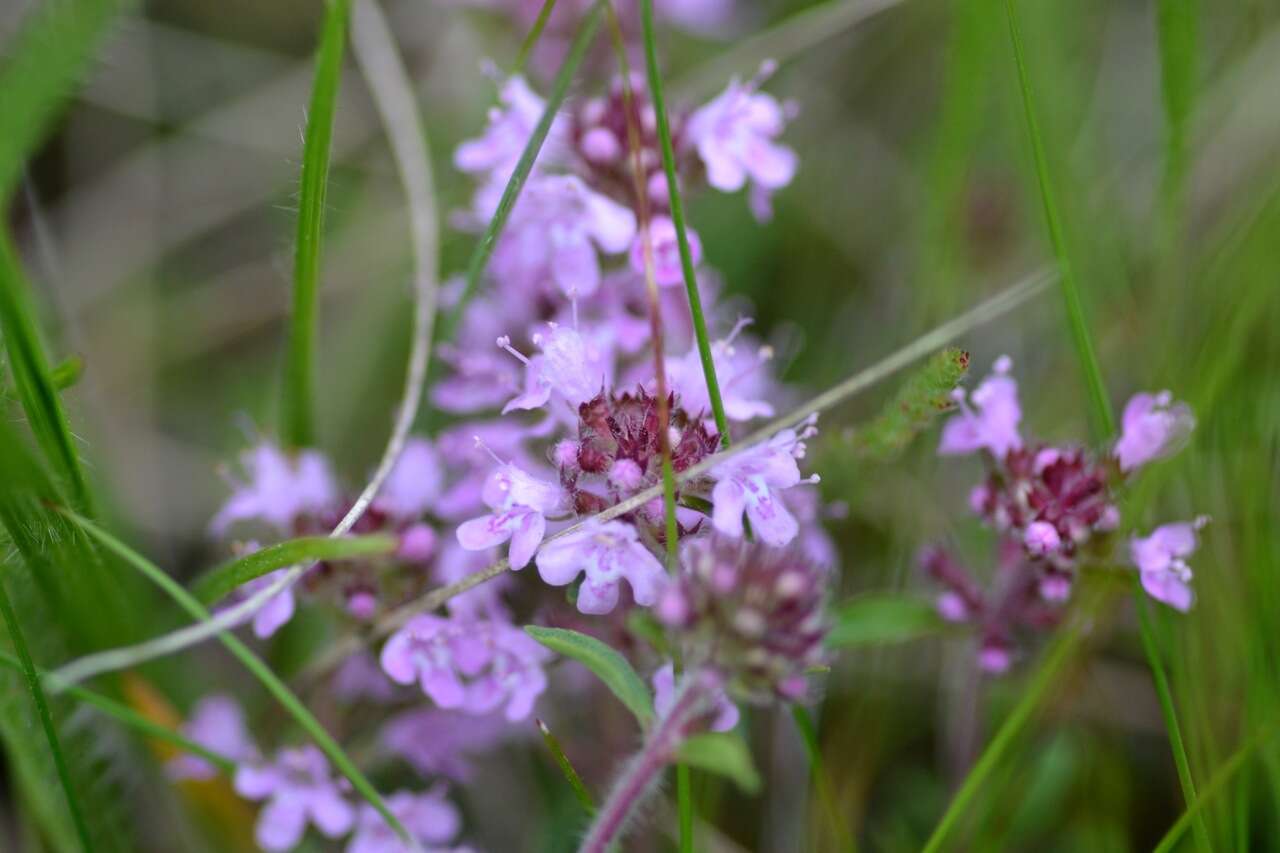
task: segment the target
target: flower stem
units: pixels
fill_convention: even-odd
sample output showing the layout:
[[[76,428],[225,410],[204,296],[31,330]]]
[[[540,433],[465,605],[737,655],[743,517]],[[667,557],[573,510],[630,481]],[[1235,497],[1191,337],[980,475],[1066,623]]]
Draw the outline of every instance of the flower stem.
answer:
[[[660,773],[679,748],[691,723],[711,707],[715,678],[707,671],[689,673],[679,687],[672,706],[668,712],[657,720],[642,749],[629,763],[597,816],[580,848],[578,853],[605,853],[611,844],[619,838],[629,818],[650,794]]]
[[[641,0],[641,12],[648,81],[655,114],[670,202],[671,216],[676,232],[684,280],[696,339],[713,414],[722,445],[727,448],[730,443],[727,421],[713,358],[690,248],[675,162],[674,150],[658,64],[654,31],[652,0]]]

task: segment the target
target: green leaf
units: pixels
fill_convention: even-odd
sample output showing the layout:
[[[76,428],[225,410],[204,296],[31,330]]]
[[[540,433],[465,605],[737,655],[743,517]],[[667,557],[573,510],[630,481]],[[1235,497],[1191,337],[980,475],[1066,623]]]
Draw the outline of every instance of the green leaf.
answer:
[[[894,595],[877,595],[859,596],[839,606],[835,614],[834,625],[827,639],[827,646],[838,649],[908,641],[939,632],[947,625],[938,615],[933,605],[918,599]]]
[[[969,360],[968,352],[955,348],[947,348],[935,354],[907,380],[875,419],[854,433],[853,446],[860,456],[881,461],[890,460],[900,454],[916,436],[928,427],[938,415],[951,409],[954,405],[950,396],[967,371]]]
[[[329,0],[316,57],[313,86],[305,135],[295,253],[292,311],[289,327],[283,393],[282,436],[284,445],[295,448],[311,446],[314,441],[313,407],[320,254],[329,171],[330,153],[348,16],[349,0]]]
[[[44,137],[60,105],[70,94],[92,56],[93,49],[116,14],[130,4],[119,0],[62,0],[30,5],[29,19],[15,40],[0,78],[0,92],[4,92],[4,108],[0,112],[0,208],[6,204],[28,159]]]
[[[387,534],[341,538],[319,537],[304,537],[271,545],[215,568],[206,573],[193,584],[192,592],[204,605],[214,603],[233,590],[250,581],[278,569],[304,562],[347,559],[364,556],[376,556],[392,553],[398,546],[397,538]]]
[[[729,778],[746,794],[755,794],[761,789],[761,779],[756,769],[749,749],[741,736],[732,732],[702,734],[690,738],[678,749],[677,758],[682,764]]]
[[[572,630],[552,628],[529,625],[524,630],[538,642],[554,652],[582,663],[598,677],[637,718],[644,725],[648,725],[653,717],[652,699],[649,690],[627,660],[617,651],[599,640]]]

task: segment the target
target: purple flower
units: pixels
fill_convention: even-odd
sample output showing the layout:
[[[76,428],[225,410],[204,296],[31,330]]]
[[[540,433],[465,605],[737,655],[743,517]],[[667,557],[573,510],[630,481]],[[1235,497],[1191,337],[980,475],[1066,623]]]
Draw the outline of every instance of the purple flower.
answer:
[[[389,720],[382,731],[381,740],[387,750],[401,757],[423,776],[442,775],[459,782],[467,782],[474,775],[469,756],[490,751],[505,740],[525,731],[524,727],[517,728],[500,714],[477,715],[458,711],[429,708],[403,712]]]
[[[211,751],[237,762],[246,762],[255,759],[258,753],[246,727],[242,709],[234,699],[221,695],[211,695],[203,698],[196,704],[189,718],[182,726],[182,731],[187,737]],[[168,762],[167,773],[172,779],[187,779],[206,780],[217,776],[217,769],[203,758],[190,754],[183,754]]]
[[[675,697],[674,667],[672,663],[667,663],[658,669],[652,677],[651,681],[654,691],[654,709],[658,717],[665,717],[672,707]],[[712,732],[727,732],[736,727],[740,717],[739,709],[721,688],[717,692],[717,696],[714,710],[715,716],[709,727]]]
[[[254,836],[262,848],[269,851],[289,850],[300,842],[309,821],[326,837],[335,838],[349,832],[354,822],[355,810],[343,795],[346,786],[330,776],[328,761],[317,747],[309,745],[301,748],[281,750],[271,763],[244,763],[237,768],[234,779],[235,791],[247,799],[268,801],[259,813]]]
[[[545,690],[547,683],[542,667],[551,654],[517,627],[502,622],[449,619],[423,614],[414,618],[388,640],[381,654],[381,667],[394,681],[403,684],[419,683],[425,693],[440,707],[484,714],[504,705],[506,718],[515,722],[528,716],[538,695]]]
[[[494,513],[464,522],[457,529],[457,541],[466,549],[475,551],[489,549],[510,540],[509,557],[511,568],[517,570],[526,566],[544,537],[546,524],[545,515],[560,510],[563,502],[563,491],[558,485],[539,480],[511,463],[504,463],[486,479],[482,494],[483,501]]]
[[[641,542],[634,527],[623,521],[600,522],[589,519],[580,529],[548,543],[539,551],[536,562],[539,573],[544,581],[555,586],[569,585],[584,571],[586,576],[578,592],[577,607],[583,614],[602,614],[611,612],[617,604],[620,584],[623,579],[627,581],[637,604],[648,606],[655,602],[665,577],[662,564]]]
[[[444,789],[438,786],[420,794],[407,791],[397,792],[386,798],[387,806],[414,839],[422,844],[446,844],[456,836],[461,826],[461,817],[456,807],[446,799]],[[346,853],[408,853],[410,848],[399,838],[379,812],[367,803],[360,807],[355,831],[346,848]]]
[[[617,254],[628,250],[635,234],[636,220],[631,210],[592,190],[578,177],[570,175],[539,177],[529,183],[512,213],[509,225],[495,250],[491,265],[494,279],[518,282],[522,291],[534,294],[544,282],[552,282],[568,297],[585,297],[594,293],[600,283],[601,273],[597,250],[609,254]],[[487,220],[486,211],[476,211],[480,217]]]
[[[271,444],[263,443],[241,455],[241,461],[248,478],[244,483],[231,479],[235,491],[211,522],[210,528],[215,535],[222,535],[232,523],[257,519],[287,534],[299,518],[332,510],[338,498],[338,490],[326,459],[316,451],[301,451],[291,456]]]
[[[741,332],[751,321],[743,318],[735,326],[728,336],[712,343],[712,356],[721,390],[726,418],[736,421],[747,421],[760,417],[771,417],[775,411],[768,399],[777,391],[768,372],[761,368],[773,358],[773,349],[767,346],[753,347],[734,344]],[[695,344],[685,356],[667,360],[668,386],[677,394],[681,407],[691,415],[704,417],[711,411],[709,394],[699,350]]]
[[[268,638],[290,621],[295,612],[296,604],[292,585],[273,595],[265,605],[254,614],[252,621],[252,632],[260,639]],[[249,598],[272,585],[290,569],[282,568],[249,581],[238,588],[233,595],[234,600],[241,601]]]
[[[1186,403],[1174,402],[1170,391],[1165,390],[1156,394],[1136,393],[1125,406],[1122,421],[1122,433],[1114,448],[1114,452],[1121,469],[1127,473],[1149,462],[1169,456],[1184,448],[1197,421]]]
[[[499,92],[499,99],[504,108],[492,108],[488,115],[488,124],[482,137],[461,143],[455,152],[454,164],[460,171],[483,174],[490,180],[506,184],[545,109],[545,102],[532,90],[521,76],[515,74],[504,83]],[[554,157],[557,150],[563,147],[566,127],[562,118],[556,119],[540,154],[541,158]]]
[[[540,355],[527,358],[511,347],[509,337],[498,338],[498,345],[513,354],[526,365],[526,379],[524,392],[507,403],[502,413],[539,408],[547,404],[553,393],[566,401],[573,409],[600,393],[607,383],[611,371],[609,367],[609,354],[604,347],[573,329],[552,323],[547,334],[535,334],[531,340],[542,350]]]
[[[442,491],[444,480],[443,461],[431,442],[424,438],[415,437],[408,440],[374,501],[374,507],[394,519],[408,521],[416,519],[432,508]]]
[[[790,429],[781,431],[767,442],[743,452],[712,468],[710,476],[717,482],[712,491],[713,508],[712,523],[719,532],[734,538],[742,538],[744,530],[742,517],[745,512],[756,536],[764,543],[775,546],[786,545],[798,534],[799,524],[783,503],[780,492],[803,482],[796,461],[804,456],[806,446],[803,440],[817,433],[811,417],[800,434]],[[816,476],[806,482],[816,482]]]
[[[1194,553],[1198,544],[1196,533],[1209,520],[1202,516],[1194,521],[1165,524],[1158,527],[1147,537],[1133,537],[1130,542],[1130,558],[1139,571],[1143,587],[1151,597],[1183,612],[1188,611],[1194,602],[1194,593],[1190,586],[1193,574],[1186,560]]]
[[[651,220],[648,231],[652,246],[655,284],[665,287],[683,284],[683,269],[678,244],[677,232],[671,217],[659,214]],[[631,244],[630,263],[633,270],[640,274],[645,274],[644,243],[644,232],[640,231]],[[697,234],[691,229],[687,229],[691,258],[695,269],[702,257],[702,246]]]
[[[685,139],[695,148],[707,171],[708,184],[723,192],[736,192],[750,180],[757,195],[753,207],[759,215],[769,193],[790,184],[799,163],[794,151],[774,142],[784,129],[787,117],[783,108],[775,98],[757,91],[760,84],[772,70],[772,64],[766,62],[757,78],[744,84],[735,77],[724,92],[690,116],[685,129]]]
[[[963,391],[957,389],[955,397],[962,411],[951,418],[944,427],[938,451],[939,455],[965,455],[984,449],[988,450],[998,459],[1003,459],[1009,451],[1021,448],[1022,442],[1018,429],[1021,417],[1016,381],[1008,376],[1013,361],[1007,356],[1000,356],[993,365],[993,373],[983,380],[969,396],[967,403]]]
[[[396,689],[381,670],[375,657],[367,651],[360,651],[348,657],[339,668],[333,677],[332,688],[334,695],[346,701],[368,699],[384,703],[395,697]]]

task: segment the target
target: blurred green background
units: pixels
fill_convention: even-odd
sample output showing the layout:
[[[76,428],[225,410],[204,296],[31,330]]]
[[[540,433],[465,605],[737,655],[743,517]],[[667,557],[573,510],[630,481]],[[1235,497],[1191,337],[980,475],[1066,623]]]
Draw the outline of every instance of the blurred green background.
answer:
[[[1028,0],[1021,7],[1032,84],[1067,237],[1113,405],[1137,390],[1171,388],[1201,419],[1189,450],[1149,471],[1130,499],[1130,523],[1142,528],[1203,513],[1214,518],[1195,562],[1198,606],[1186,617],[1160,610],[1155,623],[1197,782],[1203,786],[1248,736],[1280,715],[1280,158],[1280,5],[1264,0]],[[226,490],[216,473],[256,431],[275,424],[300,150],[320,4],[309,0],[161,0],[122,18],[25,176],[8,212],[55,356],[82,356],[85,376],[66,398],[108,518],[157,563],[189,576],[217,560],[204,528]],[[824,4],[740,1],[740,22],[719,41],[667,33],[669,99],[690,104],[774,55],[782,67],[768,89],[801,105],[785,137],[803,163],[795,183],[775,199],[776,220],[757,226],[740,199],[708,194],[692,201],[691,219],[730,293],[753,304],[761,332],[778,344],[789,383],[819,391],[1052,261],[1002,3],[991,0],[830,0]],[[1131,608],[1120,598],[1103,614],[1036,720],[964,817],[963,850],[1149,850],[1185,808]],[[820,714],[824,752],[840,808],[868,850],[918,850],[975,754],[1025,687],[1034,653],[1008,677],[976,689],[966,673],[967,643],[936,639],[842,655],[827,679]],[[339,96],[323,275],[319,444],[354,478],[380,454],[407,356],[410,256],[403,196],[367,89],[349,61]],[[936,460],[932,433],[892,465],[855,462],[839,437],[893,391],[891,382],[825,416],[816,458],[827,500],[847,502],[848,516],[831,523],[843,555],[842,595],[894,589],[929,594],[913,563],[918,547],[941,537],[981,566],[991,540],[967,514],[965,496],[978,464]],[[481,128],[493,88],[480,71],[484,57],[508,65],[521,40],[499,16],[421,0],[385,4],[415,81],[435,163],[442,214],[466,204],[472,184],[450,168],[452,147]],[[1058,295],[1054,289],[961,340],[979,376],[1001,352],[1014,356],[1029,432],[1056,441],[1087,436],[1087,402]],[[701,812],[722,829],[724,849],[835,849],[819,804],[806,796],[799,742],[786,720],[762,715],[753,730],[768,788],[759,803],[707,784],[699,791]],[[1280,849],[1280,746],[1261,747],[1205,810],[1217,850]],[[531,837],[551,836],[566,793],[543,802],[526,792],[519,822],[503,797],[463,796],[478,843],[522,850]],[[32,2],[0,0],[0,51],[11,42]],[[442,275],[463,268],[474,238],[446,230]],[[525,756],[503,753],[509,788],[547,775]],[[596,756],[583,770],[597,786],[609,778],[611,756]]]

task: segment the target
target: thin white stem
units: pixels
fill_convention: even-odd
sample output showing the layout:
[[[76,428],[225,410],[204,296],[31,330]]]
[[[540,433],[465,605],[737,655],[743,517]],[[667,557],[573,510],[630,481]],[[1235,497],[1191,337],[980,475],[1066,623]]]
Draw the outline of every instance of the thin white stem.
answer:
[[[366,512],[401,455],[418,410],[429,365],[437,303],[438,225],[430,160],[412,86],[384,17],[375,0],[356,0],[351,31],[352,49],[365,75],[387,133],[408,200],[413,253],[415,259],[413,340],[402,394],[388,442],[373,475],[345,515],[329,534],[332,539],[346,535]],[[146,661],[181,651],[247,622],[275,596],[290,588],[315,564],[307,563],[289,568],[277,580],[240,603],[198,623],[136,645],[85,656],[60,668],[56,673],[59,683],[65,686],[104,672],[131,667]]]

